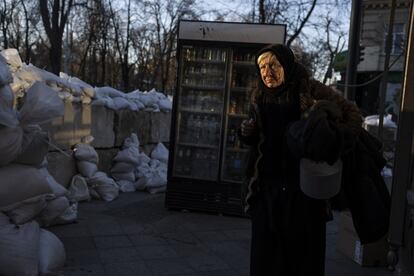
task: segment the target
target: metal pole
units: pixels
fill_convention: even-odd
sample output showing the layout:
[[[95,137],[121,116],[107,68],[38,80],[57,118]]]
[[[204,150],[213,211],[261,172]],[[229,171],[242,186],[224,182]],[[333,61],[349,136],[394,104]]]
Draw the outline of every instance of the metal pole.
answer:
[[[383,126],[385,106],[385,101],[387,89],[388,76],[389,68],[390,57],[392,46],[393,38],[392,40],[393,34],[393,30],[395,14],[396,4],[396,0],[392,0],[391,3],[390,16],[389,20],[388,33],[386,40],[385,53],[384,67],[384,71],[383,75],[381,79],[380,88],[380,96],[379,115],[379,119],[378,136],[381,141],[383,140]]]
[[[345,97],[351,101],[355,101],[355,87],[348,86],[356,84],[356,73],[359,58],[358,56],[360,37],[361,24],[362,4],[362,0],[353,0],[352,3],[351,19],[350,24],[350,30],[348,46],[348,57],[346,74],[345,85]]]
[[[407,198],[407,189],[409,189],[409,184],[411,175],[410,164],[413,153],[414,121],[414,86],[414,80],[411,75],[414,70],[414,5],[411,3],[411,10],[409,30],[407,38],[406,55],[405,60],[403,86],[399,119],[398,124],[397,139],[393,172],[391,210],[390,223],[388,239],[390,246],[390,250],[388,253],[388,264],[392,270],[398,262],[398,253],[404,250],[411,248],[409,246],[405,249],[405,244],[403,247],[405,221],[408,216],[406,216]],[[414,206],[409,207],[414,208]]]

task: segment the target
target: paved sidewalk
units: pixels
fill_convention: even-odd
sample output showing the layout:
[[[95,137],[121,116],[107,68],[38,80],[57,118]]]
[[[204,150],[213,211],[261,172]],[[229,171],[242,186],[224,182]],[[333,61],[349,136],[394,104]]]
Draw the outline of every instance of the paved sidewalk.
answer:
[[[249,275],[250,222],[248,219],[199,213],[174,211],[167,210],[164,206],[164,194],[152,195],[142,192],[121,194],[119,198],[113,202],[107,203],[100,201],[94,201],[80,204],[78,223],[49,228],[64,242],[67,254],[67,258],[64,275],[106,275],[110,276],[135,275],[143,276],[150,275],[180,275],[194,276],[199,275],[218,276]],[[328,226],[327,241],[326,276],[381,276],[392,275],[383,268],[363,268],[336,251],[335,246],[337,227],[335,222],[330,222]]]

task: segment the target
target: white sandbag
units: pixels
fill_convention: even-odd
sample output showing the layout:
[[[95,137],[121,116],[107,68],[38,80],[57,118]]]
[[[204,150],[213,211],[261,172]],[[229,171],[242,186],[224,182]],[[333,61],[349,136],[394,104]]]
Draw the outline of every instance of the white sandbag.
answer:
[[[120,180],[115,183],[118,185],[120,191],[125,192],[135,192],[136,190],[134,183],[135,182],[132,182],[124,180]]]
[[[143,178],[140,178],[134,182],[135,189],[140,191],[144,191],[146,188],[146,178],[142,177]]]
[[[0,51],[2,52],[1,53],[1,54],[5,59],[9,65],[13,70],[19,69],[22,65],[22,61],[18,52],[17,49],[11,48]]]
[[[162,143],[158,143],[156,147],[153,150],[151,154],[151,158],[154,159],[158,160],[166,164],[168,163],[168,154],[169,154],[168,150]]]
[[[103,200],[107,201],[111,201],[115,199],[119,194],[119,189],[114,180],[113,179],[108,177],[104,172],[97,172],[94,176],[88,179],[87,180],[88,185],[96,191]]]
[[[63,243],[52,233],[41,228],[40,233],[39,241],[38,266],[39,275],[60,275],[59,273],[61,272],[65,263],[66,257],[65,249]]]
[[[139,164],[139,160],[138,158],[139,154],[139,150],[138,147],[134,146],[130,146],[130,147],[125,148],[118,152],[116,156],[114,157],[113,161],[116,162],[123,162],[133,164],[131,165],[136,166]]]
[[[90,200],[90,196],[89,192],[88,185],[85,178],[78,174],[79,175],[74,175],[71,181],[71,183],[68,189],[68,193],[67,195],[69,199],[69,200],[78,202],[79,201]]]
[[[4,126],[0,126],[0,153],[1,151],[0,158],[0,167],[8,164],[14,160],[18,157],[22,150],[23,134],[23,129],[19,127],[15,127],[13,128]]]
[[[17,226],[13,224],[4,225],[0,227],[0,271],[0,275],[5,276],[14,276],[18,275],[33,276],[38,276],[39,247],[40,233],[39,225],[35,222],[31,222],[23,225]]]
[[[10,218],[13,223],[18,224],[23,224],[32,220],[42,212],[47,206],[47,201],[56,197],[51,194],[46,194],[44,195],[40,195],[9,206],[5,208],[0,209]]]
[[[39,169],[25,165],[11,164],[0,168],[0,208],[2,208],[42,194],[50,194],[52,191],[49,186],[43,173]]]
[[[53,225],[54,220],[64,213],[66,209],[70,206],[68,198],[64,196],[47,201],[46,207],[40,212],[36,219],[42,227],[47,227]]]
[[[130,104],[128,100],[122,97],[114,97],[113,100],[114,110],[129,109],[130,109]],[[135,108],[136,110],[136,105]]]
[[[98,164],[99,158],[97,153],[95,149],[91,146],[87,144],[80,143],[76,145],[74,151],[74,156],[77,160],[84,161],[92,162],[93,163]]]
[[[11,222],[10,218],[6,215],[4,213],[0,212],[0,227],[2,227],[2,226],[11,224]]]
[[[168,99],[163,99],[158,102],[159,108],[164,111],[168,112],[172,110],[172,102]]]
[[[13,162],[16,163],[34,166],[38,166],[42,163],[46,156],[48,152],[49,146],[49,136],[47,132],[42,131],[38,125],[25,126],[24,129],[22,147],[22,151],[16,158]]]
[[[51,225],[68,224],[76,221],[78,216],[78,203],[76,202],[72,203],[71,203],[69,207],[60,215],[56,218],[55,218],[51,224]]]
[[[59,116],[63,116],[64,112],[64,105],[62,101],[57,94],[57,93],[41,82],[35,82],[30,88],[27,92],[26,96],[25,101],[19,113],[19,120],[21,125],[36,124],[40,124],[45,123]]]
[[[99,97],[97,98],[104,96],[112,98],[119,97],[125,97],[125,93],[122,92],[111,87],[105,86],[107,87],[96,87],[95,89],[96,97]]]
[[[111,170],[111,174],[114,173],[128,173],[134,170],[135,169],[135,165],[130,163],[122,162],[117,162],[112,166]]]
[[[13,81],[13,77],[8,67],[6,59],[2,56],[0,54],[0,87],[7,85]]]
[[[77,161],[76,164],[78,170],[81,175],[87,178],[89,178],[93,176],[98,170],[98,168],[96,164],[88,161]]]
[[[132,171],[123,173],[119,173],[117,172],[111,173],[111,177],[117,181],[123,180],[131,182],[135,182],[135,174],[133,170]]]
[[[145,164],[149,164],[149,163],[151,160],[152,159],[145,154],[146,153],[141,153],[139,156],[139,163],[140,165]]]
[[[47,183],[53,194],[57,197],[59,197],[67,194],[68,192],[66,188],[62,185],[58,183],[55,179],[49,172],[46,167],[43,167],[39,168],[40,171],[46,178]]]
[[[164,185],[163,186],[157,187],[147,187],[147,190],[150,194],[163,193],[166,191],[166,187],[168,186]]]
[[[17,126],[18,124],[17,113],[13,108],[13,98],[14,100],[13,92],[10,87],[9,85],[4,85],[6,86],[0,87],[0,126],[5,126],[13,128]]]

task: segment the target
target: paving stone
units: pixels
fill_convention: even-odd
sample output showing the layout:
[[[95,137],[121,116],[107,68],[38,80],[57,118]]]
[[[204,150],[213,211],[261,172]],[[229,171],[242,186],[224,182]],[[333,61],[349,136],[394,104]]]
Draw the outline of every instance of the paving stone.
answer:
[[[79,250],[75,252],[68,252],[66,258],[66,265],[69,267],[75,267],[84,265],[95,264],[101,264],[100,257],[99,259],[98,251],[95,249],[88,249],[86,250]]]
[[[184,257],[184,260],[196,271],[208,271],[225,269],[229,269],[230,267],[220,258],[214,255],[212,255],[200,252],[201,253],[194,254],[190,256]]]
[[[169,258],[167,259],[159,259],[147,260],[146,263],[154,275],[158,276],[159,275],[184,275],[186,274],[196,272],[183,260],[179,258]]]
[[[221,231],[198,231],[193,233],[201,242],[205,243],[221,241],[228,241],[228,236],[226,235]]]
[[[88,228],[90,232],[93,236],[105,236],[122,235],[123,233],[122,229],[116,221],[113,221],[109,223],[92,223],[88,224]]]
[[[75,223],[71,224],[54,226],[47,229],[52,232],[60,238],[67,237],[86,237],[91,236],[91,235],[86,225],[78,223]]]
[[[191,245],[198,244],[200,241],[191,233],[187,231],[188,232],[183,232],[179,231],[181,232],[169,232],[160,234],[160,236],[167,240],[169,244],[187,244]]]
[[[142,234],[138,234],[136,235],[129,235],[129,239],[130,239],[134,246],[144,246],[151,245],[156,246],[163,245],[167,245],[168,243],[166,239],[159,236],[160,235]]]
[[[247,229],[241,229],[237,230],[224,230],[223,232],[228,238],[228,240],[243,240],[250,239],[251,237],[251,231]]]
[[[94,244],[94,239],[91,237],[62,237],[60,238],[65,247],[66,252],[72,251],[76,252],[77,251],[85,250],[96,249],[95,242]]]
[[[116,236],[104,236],[94,237],[94,241],[97,249],[104,249],[117,248],[132,247],[133,245],[132,243],[126,235],[118,235]]]
[[[90,265],[85,265],[70,267],[64,267],[64,275],[67,276],[100,276],[105,275],[104,267],[100,264],[94,264]]]
[[[135,275],[140,276],[147,276],[152,275],[151,271],[149,269],[143,261],[133,261],[135,262],[130,262],[114,263],[106,264],[104,265],[105,271],[108,276],[114,275],[119,276],[131,276]]]
[[[100,260],[105,264],[108,263],[115,263],[130,262],[135,261],[140,259],[135,248],[113,248],[111,249],[104,249],[98,250]]]
[[[171,258],[178,257],[177,253],[169,246],[165,245],[160,245],[158,246],[153,245],[149,246],[142,246],[136,247],[136,250],[138,254],[141,258],[145,260],[150,259],[156,259]]]

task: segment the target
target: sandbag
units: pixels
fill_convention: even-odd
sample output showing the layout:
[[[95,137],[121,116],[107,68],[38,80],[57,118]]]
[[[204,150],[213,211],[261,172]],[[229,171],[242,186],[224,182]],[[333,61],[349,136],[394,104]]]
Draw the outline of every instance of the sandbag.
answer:
[[[38,260],[38,267],[39,275],[59,275],[65,263],[66,255],[64,246],[62,242],[52,233],[46,230],[42,229],[40,231],[39,243]]]
[[[0,271],[0,275],[5,276],[14,276],[18,275],[33,276],[38,276],[40,228],[36,222],[31,222],[18,226],[11,224],[0,226]]]
[[[103,200],[107,201],[111,201],[115,199],[119,194],[119,189],[118,187],[113,179],[108,177],[104,172],[97,172],[94,176],[88,179],[87,180],[88,186],[89,186],[95,190]]]
[[[125,192],[135,192],[136,190],[134,183],[135,182],[133,182],[122,180],[118,181],[116,183],[118,186],[120,191]]]
[[[13,77],[8,67],[6,59],[2,56],[0,54],[0,87],[2,87],[9,84],[9,83],[13,82]]]
[[[169,154],[168,150],[162,143],[158,143],[156,147],[153,150],[151,154],[151,158],[154,159],[158,160],[166,164],[168,163],[168,154]]]
[[[134,170],[136,166],[132,165],[134,164],[123,162],[117,162],[112,166],[111,170],[111,174],[114,173],[128,173]]]
[[[0,208],[2,208],[42,194],[50,194],[52,191],[49,186],[43,173],[39,169],[25,165],[15,164],[11,164],[0,168]]]
[[[6,215],[4,213],[0,212],[0,227],[4,226],[5,225],[11,224],[11,222],[10,218]]]
[[[69,208],[69,201],[66,197],[62,196],[48,201],[45,207],[41,212],[36,219],[39,223],[42,226],[47,227],[53,225],[54,225],[54,220],[64,213],[67,208]]]
[[[116,162],[120,162],[129,163],[135,166],[137,166],[139,163],[139,158],[138,160],[139,152],[138,147],[136,147],[130,146],[132,147],[125,148],[118,152],[118,154],[114,157],[113,161]]]
[[[38,169],[46,178],[47,183],[53,194],[57,197],[59,197],[67,194],[68,193],[67,189],[56,181],[54,177],[50,174],[46,167],[42,167]]]
[[[49,140],[49,136],[47,132],[42,131],[38,125],[28,127],[24,127],[23,139],[22,146],[22,151],[16,158],[13,162],[16,163],[34,166],[38,166],[41,165],[46,156],[48,152],[49,144],[48,145]]]
[[[93,147],[87,144],[82,144],[80,143],[75,146],[74,152],[74,156],[77,160],[82,161],[86,161],[91,162],[95,164],[98,164],[99,158],[97,153]]]
[[[122,173],[111,173],[112,178],[116,180],[114,181],[118,181],[117,182],[121,180],[132,182],[136,181],[135,180],[135,174],[133,170],[133,168],[130,172]]]
[[[0,126],[0,153],[1,151],[0,158],[0,167],[7,165],[18,157],[22,150],[23,134],[23,129],[19,127],[13,127],[13,128],[5,126]]]
[[[10,86],[8,85],[4,85],[6,86],[0,87],[0,125],[11,127],[16,127],[18,124],[17,113],[13,108],[13,102],[14,96]]]
[[[40,195],[9,206],[1,209],[9,217],[13,223],[18,224],[23,224],[32,220],[44,210],[47,206],[47,201],[52,199],[56,197],[51,194],[43,194],[45,195]]]
[[[78,203],[76,202],[72,203],[71,203],[69,207],[61,214],[56,218],[55,218],[51,224],[51,225],[68,224],[76,221],[78,216]]]
[[[77,201],[90,200],[90,196],[89,192],[88,185],[85,178],[78,174],[72,177],[71,183],[68,189],[68,193],[67,195],[69,199],[69,200],[79,202]]]
[[[88,161],[77,161],[76,163],[79,173],[83,176],[87,178],[89,178],[93,176],[98,170],[98,168],[96,164]]]

